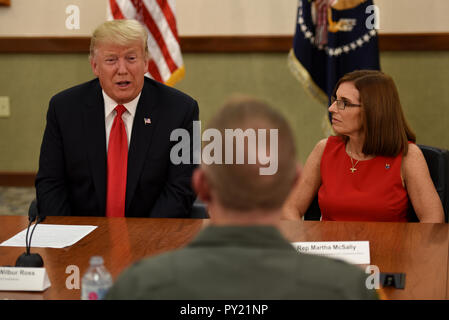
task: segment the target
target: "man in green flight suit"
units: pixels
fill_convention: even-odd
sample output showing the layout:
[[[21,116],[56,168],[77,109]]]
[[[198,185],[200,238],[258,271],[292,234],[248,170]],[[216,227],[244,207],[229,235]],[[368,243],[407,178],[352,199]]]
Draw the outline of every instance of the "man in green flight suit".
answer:
[[[291,244],[283,237],[278,229],[283,204],[299,175],[293,136],[287,121],[279,114],[263,102],[250,98],[239,97],[230,100],[212,120],[208,127],[215,136],[219,132],[223,138],[222,143],[207,155],[203,154],[203,163],[194,173],[192,182],[199,198],[207,205],[210,216],[210,225],[203,229],[191,243],[184,248],[140,261],[121,274],[107,295],[107,299],[231,299],[275,299],[377,299],[376,291],[366,289],[365,282],[367,275],[359,268],[337,260],[297,253]],[[229,159],[237,160],[243,151],[247,163],[238,164],[225,161],[225,153],[229,152],[224,137],[230,130],[247,134],[247,143],[243,144],[245,148],[238,148],[237,138],[232,140],[233,153]],[[275,169],[273,174],[260,174],[267,168],[268,158]],[[250,137],[252,132],[259,136],[257,145]],[[266,134],[265,146],[261,145],[263,130]],[[257,148],[258,153],[250,155]],[[223,161],[216,161],[220,155]]]

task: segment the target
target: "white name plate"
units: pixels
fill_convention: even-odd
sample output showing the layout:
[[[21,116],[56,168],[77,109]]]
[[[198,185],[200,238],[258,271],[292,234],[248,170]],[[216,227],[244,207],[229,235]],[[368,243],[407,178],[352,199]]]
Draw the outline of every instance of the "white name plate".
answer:
[[[307,254],[318,255],[342,260],[352,264],[370,264],[370,260],[369,241],[338,241],[334,242],[297,242],[291,243],[298,252]]]
[[[0,291],[43,291],[52,285],[51,284],[46,271],[45,268],[32,268],[10,267],[0,267]]]

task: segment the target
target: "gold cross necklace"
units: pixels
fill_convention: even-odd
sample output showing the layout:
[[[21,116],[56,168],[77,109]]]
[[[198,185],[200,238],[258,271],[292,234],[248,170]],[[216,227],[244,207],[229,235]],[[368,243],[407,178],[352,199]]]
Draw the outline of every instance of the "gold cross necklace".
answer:
[[[355,164],[354,165],[353,160],[351,156],[350,158],[352,166],[350,169],[352,174],[353,173],[358,169],[355,168],[357,164],[358,164],[360,160],[357,160]]]
[[[354,164],[351,151],[348,149],[347,148],[348,153],[349,153],[352,166],[350,169],[351,173],[353,173],[358,169],[354,168],[356,167],[360,160],[357,160],[355,164]]]

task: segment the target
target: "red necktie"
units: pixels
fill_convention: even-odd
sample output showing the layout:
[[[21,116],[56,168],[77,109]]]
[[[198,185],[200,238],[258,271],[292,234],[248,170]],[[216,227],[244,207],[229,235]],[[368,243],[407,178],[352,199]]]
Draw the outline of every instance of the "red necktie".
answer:
[[[117,113],[114,119],[109,138],[107,168],[107,191],[106,214],[107,217],[125,217],[125,200],[126,190],[127,170],[128,148],[127,136],[126,132],[125,125],[122,119],[122,115],[127,109],[122,105],[118,105],[115,109]]]

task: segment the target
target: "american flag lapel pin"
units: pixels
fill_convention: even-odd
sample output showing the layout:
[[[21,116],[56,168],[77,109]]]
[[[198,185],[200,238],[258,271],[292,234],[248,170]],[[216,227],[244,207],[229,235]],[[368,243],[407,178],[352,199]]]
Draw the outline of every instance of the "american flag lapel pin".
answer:
[[[149,118],[144,118],[144,124],[146,124],[144,125],[151,124],[151,119]]]

